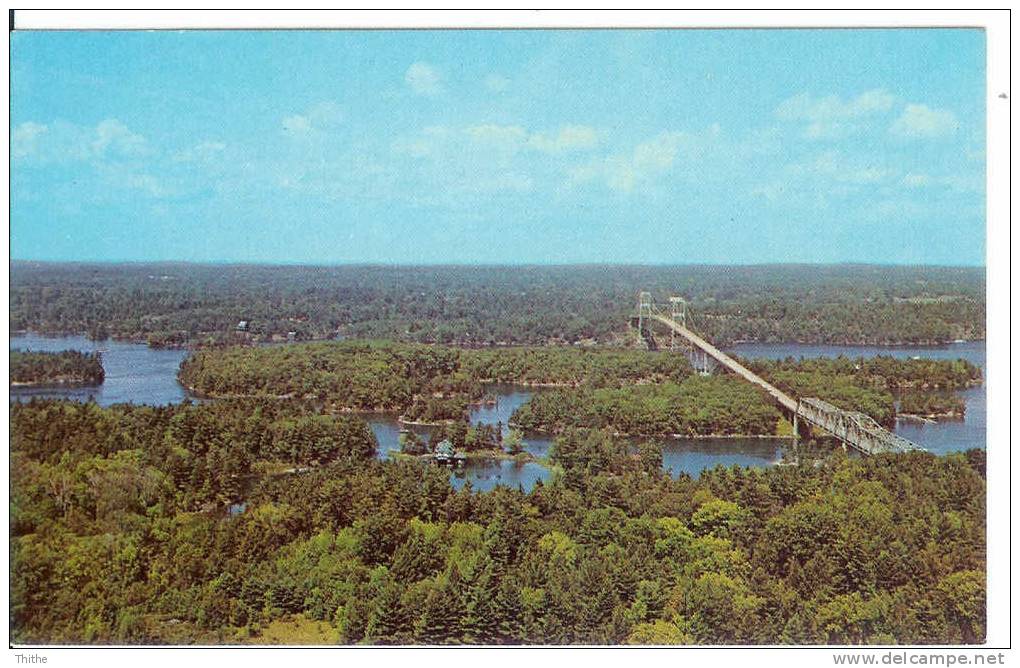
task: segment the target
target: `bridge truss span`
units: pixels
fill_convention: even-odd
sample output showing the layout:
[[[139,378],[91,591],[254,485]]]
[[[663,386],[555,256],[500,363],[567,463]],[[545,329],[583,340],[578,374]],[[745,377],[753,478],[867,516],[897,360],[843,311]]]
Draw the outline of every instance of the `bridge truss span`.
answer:
[[[885,429],[870,417],[860,412],[843,410],[818,398],[794,398],[774,386],[688,328],[687,324],[688,318],[684,317],[682,323],[673,317],[678,311],[676,305],[672,306],[670,316],[665,315],[656,308],[647,292],[642,294],[638,311],[642,322],[649,319],[659,322],[669,328],[672,336],[680,336],[693,346],[715,360],[718,364],[765,391],[790,417],[796,433],[799,421],[818,428],[840,439],[844,444],[868,455],[916,450],[924,450],[920,446]],[[687,313],[686,304],[683,313]]]
[[[893,452],[902,452],[921,449],[918,445],[883,428],[871,417],[859,412],[842,410],[820,399],[814,398],[803,398],[797,407],[797,415],[808,422],[819,427],[859,450],[868,454],[875,454]]]

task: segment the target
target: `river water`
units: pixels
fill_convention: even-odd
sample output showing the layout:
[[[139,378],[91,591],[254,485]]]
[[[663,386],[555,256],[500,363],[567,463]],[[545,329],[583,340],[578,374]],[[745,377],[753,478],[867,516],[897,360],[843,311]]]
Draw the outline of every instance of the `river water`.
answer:
[[[10,348],[43,351],[77,350],[102,353],[106,379],[102,386],[95,388],[44,387],[11,388],[11,399],[21,401],[34,396],[94,400],[101,405],[129,402],[157,405],[180,402],[189,395],[177,381],[175,372],[188,351],[152,349],[143,344],[108,341],[96,342],[80,336],[52,338],[30,334],[10,337]],[[704,469],[732,465],[765,467],[781,460],[783,439],[720,439],[657,439],[664,444],[663,466],[673,477],[685,473],[696,478]],[[784,344],[738,344],[728,351],[747,358],[817,357],[890,355],[898,357],[963,358],[985,369],[985,350],[983,342],[971,342],[938,347],[863,347]],[[985,446],[985,390],[983,386],[961,392],[967,405],[965,420],[933,423],[898,422],[895,432],[938,454]],[[548,480],[552,473],[539,462],[518,463],[507,459],[487,462],[476,462],[450,473],[453,485],[459,488],[469,481],[474,489],[488,490],[498,485],[530,489],[537,480]],[[486,389],[497,397],[497,404],[474,407],[470,416],[472,423],[503,424],[505,435],[510,415],[538,389],[509,385],[491,385]],[[399,424],[392,414],[368,414],[367,419],[379,443],[380,458],[399,448]],[[539,460],[548,456],[553,438],[540,434],[526,434],[523,448]],[[414,431],[427,438],[431,429],[426,426],[413,426]]]

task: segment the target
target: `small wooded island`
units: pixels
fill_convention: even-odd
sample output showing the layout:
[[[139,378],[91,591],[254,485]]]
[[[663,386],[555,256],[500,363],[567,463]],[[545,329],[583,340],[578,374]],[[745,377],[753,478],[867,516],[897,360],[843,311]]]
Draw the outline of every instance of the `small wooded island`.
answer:
[[[91,353],[72,350],[57,352],[49,352],[10,350],[10,385],[71,385],[92,386],[101,385],[106,377],[102,362],[102,356],[100,352]]]

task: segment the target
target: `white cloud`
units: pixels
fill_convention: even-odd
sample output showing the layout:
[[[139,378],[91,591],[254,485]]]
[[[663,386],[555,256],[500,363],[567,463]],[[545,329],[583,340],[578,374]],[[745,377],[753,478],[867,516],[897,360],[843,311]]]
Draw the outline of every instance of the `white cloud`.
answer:
[[[19,124],[11,133],[11,158],[38,163],[67,163],[79,161],[103,161],[136,159],[154,154],[145,137],[133,131],[120,120],[111,118],[102,121],[94,127],[78,125],[59,120],[47,125],[30,121]]]
[[[835,95],[823,97],[814,97],[807,93],[802,93],[787,99],[776,108],[776,116],[782,120],[806,122],[804,136],[810,139],[835,139],[852,134],[858,127],[856,121],[866,116],[887,112],[892,109],[895,99],[893,95],[881,89],[874,89],[845,100]]]
[[[458,154],[470,153],[482,155],[495,154],[505,159],[509,159],[522,152],[537,152],[552,155],[592,149],[599,143],[599,133],[592,127],[581,125],[565,125],[553,133],[533,132],[519,125],[479,124],[458,129],[439,126],[428,127],[416,136],[397,139],[391,145],[394,151],[419,157],[453,153]]]
[[[92,165],[104,185],[112,190],[116,189],[137,191],[144,195],[156,199],[166,198],[173,194],[170,186],[162,179],[155,176],[139,165],[128,163],[99,161]]]
[[[635,147],[632,161],[634,166],[641,171],[653,170],[658,171],[669,168],[674,162],[684,137],[683,133],[664,133],[649,141],[641,143]]]
[[[785,191],[785,186],[780,183],[769,183],[755,186],[750,190],[750,194],[755,197],[761,197],[771,202],[778,201]]]
[[[484,84],[487,89],[493,92],[501,92],[506,91],[510,84],[510,80],[498,74],[490,73],[484,79]]]
[[[158,171],[168,165],[167,156],[151,146],[146,137],[132,130],[120,119],[110,118],[102,121],[95,126],[83,126],[59,120],[46,125],[33,122],[23,122],[12,130],[12,157],[36,165],[61,164],[71,172],[70,184],[91,183],[95,189],[94,197],[103,198],[116,191],[130,191],[152,198],[170,197],[179,188],[170,185],[172,178]],[[198,145],[207,151],[209,146]]]
[[[465,131],[473,143],[508,152],[514,152],[524,149],[528,149],[551,154],[594,148],[598,142],[598,132],[592,127],[581,125],[564,125],[556,134],[550,135],[538,132],[533,133],[520,126],[485,124],[468,127]]]
[[[286,116],[282,119],[281,124],[284,131],[289,134],[295,136],[307,135],[315,131],[323,131],[332,129],[340,125],[345,120],[341,107],[333,102],[321,102],[309,108],[305,113]]]
[[[903,138],[930,138],[942,136],[953,133],[958,126],[957,118],[950,110],[934,109],[922,104],[908,104],[900,117],[896,119],[890,128],[890,133]]]
[[[39,123],[29,121],[22,123],[13,129],[11,136],[11,157],[16,159],[26,157],[36,152],[38,142],[37,138],[47,131],[47,126]]]
[[[794,96],[781,103],[776,111],[777,116],[784,120],[802,120],[814,122],[823,122],[855,118],[874,113],[888,111],[892,108],[895,96],[881,89],[874,89],[863,93],[846,101],[835,95],[817,98],[805,93]]]
[[[312,127],[310,120],[306,116],[298,115],[292,115],[284,118],[281,123],[283,128],[286,132],[297,134],[303,134],[311,131]]]
[[[985,188],[984,178],[978,174],[959,173],[943,176],[925,174],[925,173],[910,172],[905,175],[901,181],[902,186],[909,188],[935,187],[965,193],[983,193]]]
[[[902,180],[902,185],[913,188],[922,187],[930,184],[932,180],[930,176],[922,173],[916,173],[912,172],[905,175]]]
[[[226,143],[215,141],[203,141],[193,146],[175,153],[173,156],[173,162],[200,162],[209,160],[221,153],[226,149]]]
[[[649,140],[639,143],[628,153],[615,154],[599,160],[571,169],[568,174],[568,185],[576,185],[601,179],[610,189],[630,193],[639,186],[668,171],[674,164],[683,150],[693,154],[694,137],[684,132],[664,132]],[[713,135],[718,133],[718,127],[713,127],[709,132]]]
[[[447,144],[452,133],[449,128],[442,126],[428,126],[423,129],[420,134],[409,138],[397,138],[391,144],[391,148],[394,152],[420,158],[434,155],[439,148]]]
[[[475,183],[475,189],[480,192],[530,192],[534,186],[534,182],[531,177],[523,174],[511,172],[504,172],[480,179]]]
[[[396,160],[405,176],[424,185],[420,190],[433,192],[428,201],[461,206],[476,195],[533,191],[542,184],[555,183],[562,176],[566,157],[597,147],[599,140],[598,130],[584,125],[570,124],[551,130],[537,131],[515,124],[482,123],[468,126],[430,126],[414,134],[397,138],[389,145],[394,154],[416,158]]]
[[[491,124],[484,124],[466,128],[465,132],[474,144],[503,151],[512,152],[520,149],[528,142],[528,132],[520,126],[506,126]]]
[[[117,119],[107,119],[99,123],[95,130],[96,137],[92,143],[92,149],[96,155],[116,154],[127,157],[143,155],[149,152],[145,138],[141,135],[133,132],[123,123]]]
[[[534,134],[527,140],[530,147],[543,152],[554,153],[593,148],[598,142],[598,134],[595,129],[588,126],[578,125],[563,126],[555,137],[549,137],[540,133]]]
[[[796,177],[808,177],[830,183],[862,185],[886,182],[896,174],[896,170],[886,167],[863,163],[859,160],[851,159],[836,151],[826,151],[807,161],[790,165],[785,169],[789,174]]]
[[[434,95],[440,93],[442,88],[442,79],[440,74],[434,67],[427,63],[419,61],[412,64],[405,73],[405,81],[415,93],[426,95]]]

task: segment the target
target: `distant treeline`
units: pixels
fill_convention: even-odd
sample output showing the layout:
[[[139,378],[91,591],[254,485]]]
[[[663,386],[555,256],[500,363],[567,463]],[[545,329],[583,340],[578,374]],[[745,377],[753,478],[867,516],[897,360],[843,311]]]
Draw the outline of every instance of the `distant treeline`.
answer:
[[[10,382],[20,384],[52,384],[99,385],[103,383],[105,375],[100,352],[92,353],[69,350],[58,352],[45,352],[10,350]]]
[[[569,430],[556,441],[551,454],[559,473],[528,493],[503,487],[484,493],[451,489],[448,471],[416,462],[375,460],[371,432],[361,418],[320,416],[296,402],[263,400],[154,408],[45,401],[11,405],[11,641],[30,644],[105,643],[209,644],[251,642],[268,628],[295,628],[300,621],[319,620],[326,631],[315,643],[542,644],[951,644],[984,642],[986,623],[985,453],[981,450],[941,457],[919,452],[850,460],[839,454],[816,465],[748,469],[720,467],[673,481],[661,469],[661,449],[648,443],[635,453],[603,432]],[[263,457],[324,465],[276,475],[255,463]],[[245,507],[229,514],[224,504],[244,499]]]
[[[735,341],[794,342],[837,344],[925,344],[985,337],[985,276],[982,268],[912,267],[852,265],[674,266],[345,266],[325,267],[175,264],[66,264],[11,262],[10,328],[53,334],[85,333],[94,338],[112,337],[146,341],[159,346],[214,345],[247,341],[324,339],[345,336],[478,346],[501,344],[534,345],[585,343],[613,344],[627,338],[627,324],[640,290],[649,290],[659,303],[675,293],[688,299],[695,328],[721,346]]]

